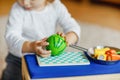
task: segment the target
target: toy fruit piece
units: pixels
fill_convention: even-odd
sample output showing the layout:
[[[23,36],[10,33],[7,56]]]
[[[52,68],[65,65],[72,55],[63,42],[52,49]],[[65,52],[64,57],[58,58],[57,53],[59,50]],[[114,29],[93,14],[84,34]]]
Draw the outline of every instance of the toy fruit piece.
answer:
[[[120,55],[112,54],[112,61],[120,60]]]
[[[97,57],[97,55],[101,54],[105,54],[106,51],[110,50],[110,48],[104,48],[102,49],[95,49],[95,51],[94,56]]]
[[[120,60],[120,55],[117,55],[115,50],[111,49],[111,50],[106,51],[106,53],[105,53],[107,56],[106,60],[109,61],[113,61]]]
[[[51,35],[47,40],[48,43],[49,41],[49,45],[45,48],[48,50],[51,50],[51,55],[54,56],[61,54],[65,49],[66,47],[66,42],[64,38],[57,34],[53,34],[55,35]]]
[[[120,55],[120,51],[118,51],[117,54]]]
[[[120,60],[120,55],[117,55],[115,50],[112,49],[105,52],[106,56],[107,55],[106,59],[107,61],[111,61]]]
[[[108,50],[108,51],[113,54],[117,54],[115,50],[113,49],[112,49]]]
[[[106,61],[106,54],[98,54],[97,56],[97,60],[102,60]]]
[[[94,49],[93,48],[89,48],[88,51],[90,55],[94,55]]]
[[[106,60],[108,61],[112,61],[112,54],[113,54],[111,50],[109,50],[104,53],[107,55]]]
[[[103,46],[96,46],[96,49],[103,49],[105,47]]]

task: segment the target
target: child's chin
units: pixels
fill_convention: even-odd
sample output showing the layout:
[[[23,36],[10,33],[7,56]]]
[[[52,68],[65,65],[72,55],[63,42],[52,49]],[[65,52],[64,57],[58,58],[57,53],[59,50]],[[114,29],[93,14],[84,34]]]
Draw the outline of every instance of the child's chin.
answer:
[[[32,8],[25,8],[25,10],[32,10]]]

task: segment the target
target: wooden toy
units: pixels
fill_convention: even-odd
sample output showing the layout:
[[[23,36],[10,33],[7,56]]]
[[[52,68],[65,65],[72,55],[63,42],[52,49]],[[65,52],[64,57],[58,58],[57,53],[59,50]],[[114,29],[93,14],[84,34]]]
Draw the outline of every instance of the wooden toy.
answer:
[[[39,66],[68,66],[73,65],[71,66],[76,65],[88,65],[91,63],[89,61],[83,52],[64,52],[58,56],[54,56],[45,58],[43,58],[39,56],[37,56],[37,59]]]
[[[97,57],[98,60],[102,60],[106,61],[106,54],[98,54]]]
[[[120,60],[120,55],[118,55],[116,51],[112,49],[105,52],[107,53],[104,53],[108,56],[106,58],[107,61],[111,61]]]
[[[120,51],[118,51],[117,54],[120,55]]]
[[[94,62],[99,64],[108,65],[115,64],[119,62],[120,60],[120,55],[117,55],[120,53],[120,49],[118,48],[113,47],[109,46],[106,46],[102,47],[104,46],[99,46],[87,49],[76,45],[71,45],[70,47],[80,50],[85,52],[85,53],[88,58],[89,59]]]
[[[66,42],[64,38],[57,34],[53,34],[55,35],[51,35],[47,40],[48,43],[49,41],[49,45],[45,48],[48,50],[51,50],[51,55],[54,56],[61,54],[65,49],[67,45],[66,46]]]
[[[113,54],[112,57],[112,61],[120,60],[120,55]]]
[[[110,48],[104,48],[100,49],[95,49],[94,56],[96,57],[101,54],[103,54],[104,55],[106,51],[110,50]]]

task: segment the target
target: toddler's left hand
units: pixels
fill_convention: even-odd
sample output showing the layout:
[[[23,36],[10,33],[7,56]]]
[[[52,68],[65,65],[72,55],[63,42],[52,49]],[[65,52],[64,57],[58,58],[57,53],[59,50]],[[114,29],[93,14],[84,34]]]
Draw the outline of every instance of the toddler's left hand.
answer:
[[[66,42],[67,46],[69,46],[69,42],[67,41],[66,36],[65,34],[61,32],[57,32],[57,34],[64,38]]]

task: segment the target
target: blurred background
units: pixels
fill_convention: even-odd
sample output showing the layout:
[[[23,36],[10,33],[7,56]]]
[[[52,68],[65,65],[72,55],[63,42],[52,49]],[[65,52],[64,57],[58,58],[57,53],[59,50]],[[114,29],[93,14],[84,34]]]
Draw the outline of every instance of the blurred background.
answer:
[[[108,45],[118,47],[120,48],[120,14],[120,0],[61,0],[65,5],[68,9],[68,10],[71,14],[73,18],[74,17],[79,24],[80,24],[82,32],[81,35],[80,46],[86,47],[86,48],[98,45]],[[10,10],[12,5],[16,0],[0,0],[0,76],[2,72],[2,71],[5,66],[6,65],[4,60],[7,54],[7,47],[4,39],[5,25],[6,25],[9,13]]]
[[[120,22],[120,0],[61,0],[66,6],[71,14],[75,19],[79,19],[80,21],[92,23],[99,24],[104,26],[108,26],[115,29],[119,29],[120,31],[120,26],[119,28]],[[9,14],[10,9],[12,5],[16,0],[0,0],[0,6],[1,4],[0,11],[0,16],[5,16]]]

